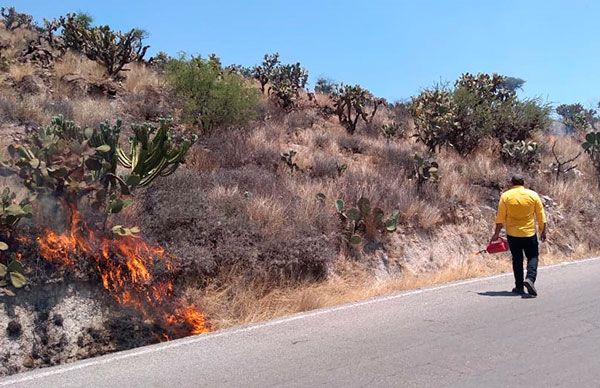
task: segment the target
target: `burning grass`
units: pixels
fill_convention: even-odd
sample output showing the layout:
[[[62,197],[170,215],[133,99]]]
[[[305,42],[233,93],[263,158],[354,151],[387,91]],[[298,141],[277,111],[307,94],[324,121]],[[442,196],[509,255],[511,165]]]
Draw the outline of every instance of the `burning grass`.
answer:
[[[152,321],[156,328],[154,335],[160,340],[175,338],[192,334],[201,334],[209,331],[202,313],[193,307],[181,301],[174,293],[173,275],[176,264],[175,258],[159,246],[151,244],[136,236],[121,236],[107,235],[92,228],[83,220],[77,209],[71,208],[70,213],[70,228],[62,233],[47,229],[35,241],[41,258],[55,266],[60,271],[67,271],[74,275],[92,272],[100,281],[103,287],[114,299],[117,303],[138,311],[145,320]],[[21,241],[26,243],[30,240],[26,238]]]

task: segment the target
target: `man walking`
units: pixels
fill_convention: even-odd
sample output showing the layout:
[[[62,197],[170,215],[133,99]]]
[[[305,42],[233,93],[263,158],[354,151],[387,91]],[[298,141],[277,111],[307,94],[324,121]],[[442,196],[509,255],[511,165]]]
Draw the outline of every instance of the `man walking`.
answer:
[[[497,213],[495,230],[491,240],[496,241],[499,237],[500,231],[505,227],[512,258],[512,263],[515,280],[515,287],[512,291],[518,294],[524,294],[524,286],[531,296],[537,296],[537,291],[534,285],[537,273],[539,251],[536,230],[536,223],[542,241],[546,241],[546,217],[540,197],[537,193],[524,187],[524,179],[519,176],[513,176],[511,180],[512,188],[503,193],[500,199]],[[527,277],[523,279],[523,252],[527,258]]]

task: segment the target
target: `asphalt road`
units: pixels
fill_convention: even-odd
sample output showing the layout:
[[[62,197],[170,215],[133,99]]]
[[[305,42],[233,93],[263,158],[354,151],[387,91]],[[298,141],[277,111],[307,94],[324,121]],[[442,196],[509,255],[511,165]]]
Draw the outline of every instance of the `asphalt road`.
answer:
[[[541,387],[599,387],[600,382],[600,259],[541,269],[537,285],[540,296],[534,300],[511,295],[512,277],[506,275],[415,291],[290,317],[283,319],[137,349],[63,366],[30,372],[0,381],[0,386],[33,387],[128,387],[303,386],[370,387],[374,386]]]

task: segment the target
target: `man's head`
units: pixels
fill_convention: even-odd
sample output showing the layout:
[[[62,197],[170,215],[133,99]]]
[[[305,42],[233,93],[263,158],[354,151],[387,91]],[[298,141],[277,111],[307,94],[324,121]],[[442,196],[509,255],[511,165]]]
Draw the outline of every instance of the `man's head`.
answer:
[[[524,185],[524,178],[520,175],[513,175],[511,179],[511,183],[513,186],[517,186],[520,185],[520,186]]]

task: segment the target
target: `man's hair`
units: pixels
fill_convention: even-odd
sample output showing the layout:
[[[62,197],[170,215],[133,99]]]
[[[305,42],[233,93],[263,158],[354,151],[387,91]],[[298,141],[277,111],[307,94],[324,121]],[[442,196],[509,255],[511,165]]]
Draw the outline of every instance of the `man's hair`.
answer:
[[[513,175],[511,179],[511,184],[514,185],[524,185],[524,179],[522,176],[518,175]]]

